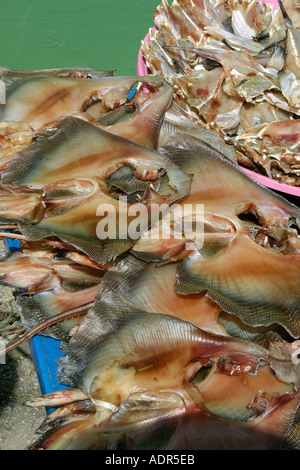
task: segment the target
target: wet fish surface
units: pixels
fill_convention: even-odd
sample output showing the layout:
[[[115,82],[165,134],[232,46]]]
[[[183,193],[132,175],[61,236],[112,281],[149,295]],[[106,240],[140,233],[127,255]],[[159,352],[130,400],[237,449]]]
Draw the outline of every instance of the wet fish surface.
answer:
[[[1,109],[0,131],[3,138],[0,193],[1,237],[19,240],[19,249],[0,258],[0,283],[13,288],[25,334],[5,349],[10,350],[37,333],[59,339],[64,356],[58,360],[57,377],[66,389],[29,399],[26,406],[54,406],[39,430],[40,435],[30,449],[61,450],[96,450],[299,449],[300,349],[300,208],[260,185],[240,169],[235,158],[235,135],[221,130],[215,139],[214,129],[196,124],[193,113],[174,98],[171,84],[161,76],[121,77],[80,68],[31,72],[0,69],[9,87],[7,107]],[[252,70],[259,82],[240,89],[231,104],[224,98],[226,108],[232,119],[245,103],[240,99],[259,87],[260,93],[277,93],[274,67],[260,80],[261,65],[253,59],[265,51],[254,38],[274,39],[277,34],[269,7],[255,8],[254,2],[230,2],[231,10],[207,0],[191,2],[180,0],[171,9],[163,1],[155,18],[167,35],[164,18],[172,25],[172,35],[182,47],[180,27],[189,30],[194,41],[200,41],[203,27],[208,28],[212,51],[200,81],[211,71],[211,88],[228,84],[220,65],[230,68],[227,45],[217,39],[221,33],[236,53],[236,63],[240,63],[245,47],[248,54],[244,72]],[[265,136],[274,142],[277,125],[286,136],[295,132],[297,119],[292,120],[289,134],[281,120],[263,125]],[[274,113],[273,106],[258,106],[253,115],[243,112],[243,122],[252,125],[260,111],[270,120]],[[128,229],[136,220],[136,205],[140,209],[138,237],[134,237]],[[244,49],[233,40],[237,30],[244,32]],[[114,237],[104,237],[108,225],[114,228]],[[211,123],[212,118],[209,106],[201,111]],[[183,57],[191,55],[191,45],[181,49]],[[35,113],[41,102],[41,89],[45,98],[41,113]],[[283,59],[278,48],[271,64]],[[176,66],[181,74],[186,62],[182,60]],[[283,117],[286,110],[280,109],[278,116]],[[108,213],[98,210],[102,203]],[[188,229],[181,222],[191,222]]]

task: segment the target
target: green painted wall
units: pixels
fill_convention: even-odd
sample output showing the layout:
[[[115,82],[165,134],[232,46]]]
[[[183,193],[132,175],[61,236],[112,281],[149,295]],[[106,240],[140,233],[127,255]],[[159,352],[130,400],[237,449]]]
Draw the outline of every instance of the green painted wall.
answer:
[[[141,41],[153,25],[153,14],[161,0],[6,0],[0,0],[0,65],[15,69],[31,70],[35,69],[78,66],[83,66],[101,70],[116,69],[116,75],[136,75],[136,61]]]

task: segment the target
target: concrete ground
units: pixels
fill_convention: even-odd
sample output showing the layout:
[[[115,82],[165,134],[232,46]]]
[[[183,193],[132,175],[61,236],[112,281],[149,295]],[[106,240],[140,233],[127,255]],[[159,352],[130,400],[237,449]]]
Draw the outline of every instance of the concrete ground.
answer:
[[[8,354],[6,360],[6,364],[0,364],[0,450],[24,450],[36,440],[39,436],[36,432],[46,416],[45,408],[38,409],[25,406],[24,402],[30,398],[41,394],[39,385],[28,347],[25,346]]]
[[[45,408],[38,409],[25,406],[24,402],[30,398],[41,394],[39,384],[30,353],[29,345],[25,343],[24,345],[8,353],[5,357],[0,359],[0,450],[24,450],[36,440],[39,436],[36,432],[46,416]],[[2,349],[4,342],[9,342],[16,338],[23,332],[16,321],[17,315],[15,308],[13,295],[11,289],[0,286],[0,349]]]

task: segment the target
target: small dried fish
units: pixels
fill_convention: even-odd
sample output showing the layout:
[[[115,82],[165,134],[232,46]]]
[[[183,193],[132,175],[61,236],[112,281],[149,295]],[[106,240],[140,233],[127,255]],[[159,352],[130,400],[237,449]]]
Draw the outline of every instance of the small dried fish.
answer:
[[[299,115],[300,91],[299,78],[300,70],[299,13],[297,6],[287,1],[279,2],[280,8],[273,13],[272,6],[250,1],[227,0],[223,2],[187,0],[174,0],[170,5],[165,0],[158,7],[154,17],[155,28],[149,32],[149,42],[142,42],[142,52],[148,67],[153,74],[163,76],[173,88],[175,102],[185,109],[191,120],[198,126],[212,131],[220,137],[230,137],[236,150],[235,157],[238,163],[271,178],[290,185],[300,186],[299,168],[295,162],[288,167],[285,155],[277,154],[274,172],[269,170],[274,159],[272,146],[256,146],[255,152],[251,152],[247,143],[241,138],[247,105],[251,105],[255,110],[257,122],[246,129],[249,133],[256,124],[266,124],[281,120],[297,121]],[[274,118],[265,112],[265,105],[272,104]],[[183,16],[186,20],[183,27],[179,19]],[[213,65],[212,70],[208,65],[208,61]],[[299,152],[295,152],[295,158],[299,157]],[[180,69],[175,66],[180,63]]]

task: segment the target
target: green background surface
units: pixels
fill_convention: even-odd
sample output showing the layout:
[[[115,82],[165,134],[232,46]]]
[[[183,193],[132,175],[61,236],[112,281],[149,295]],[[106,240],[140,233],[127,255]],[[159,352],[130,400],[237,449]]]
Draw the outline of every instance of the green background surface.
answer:
[[[0,65],[15,69],[30,70],[48,68],[80,66],[93,68],[99,70],[115,70],[116,75],[135,75],[137,58],[141,41],[153,25],[153,14],[161,0],[11,0],[0,0],[0,20],[1,56]]]

